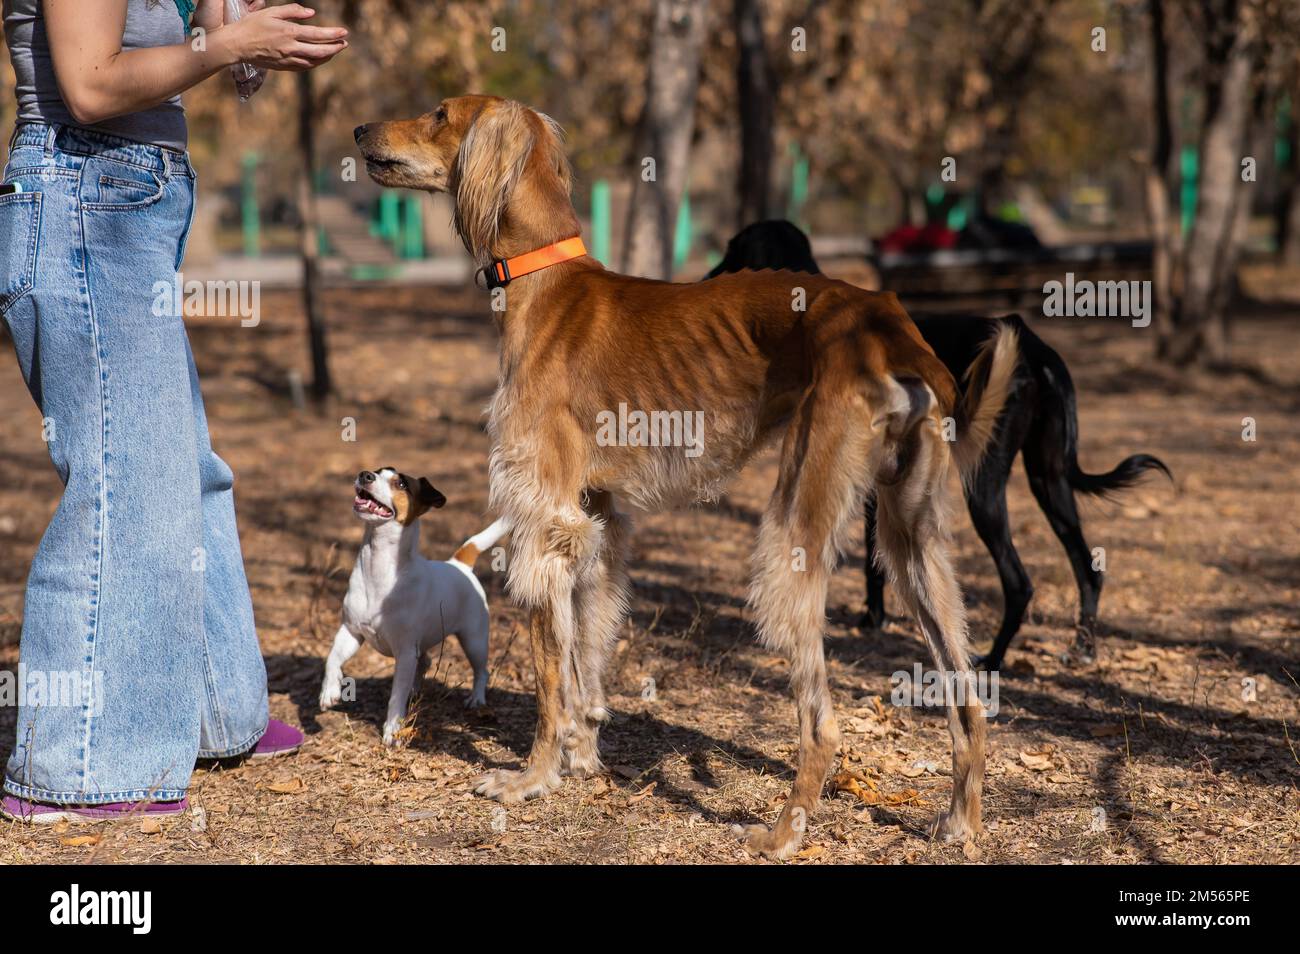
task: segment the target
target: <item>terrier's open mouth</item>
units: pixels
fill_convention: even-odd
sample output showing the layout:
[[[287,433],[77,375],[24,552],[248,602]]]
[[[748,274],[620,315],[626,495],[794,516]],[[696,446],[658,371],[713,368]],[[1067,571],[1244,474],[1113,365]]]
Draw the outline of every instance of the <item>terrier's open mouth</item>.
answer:
[[[358,513],[371,513],[385,518],[393,516],[393,511],[375,499],[370,493],[363,489],[357,487],[353,503],[354,511]]]

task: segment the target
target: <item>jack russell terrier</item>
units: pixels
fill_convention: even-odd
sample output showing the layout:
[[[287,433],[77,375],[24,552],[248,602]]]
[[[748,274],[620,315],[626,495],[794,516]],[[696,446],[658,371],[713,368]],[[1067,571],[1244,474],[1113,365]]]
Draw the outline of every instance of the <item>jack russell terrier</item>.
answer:
[[[465,542],[448,561],[430,561],[420,555],[418,518],[430,508],[441,508],[447,499],[423,477],[415,479],[386,466],[375,472],[361,471],[355,483],[354,513],[367,525],[343,605],[342,621],[327,661],[319,700],[322,710],[332,708],[342,697],[342,667],[368,638],[380,653],[395,659],[396,666],[383,734],[384,745],[393,745],[406,714],[409,697],[427,666],[428,652],[454,633],[473,668],[473,687],[466,704],[470,709],[484,705],[488,676],[489,614],[484,590],[472,570],[477,556],[494,545],[510,529],[504,517]]]

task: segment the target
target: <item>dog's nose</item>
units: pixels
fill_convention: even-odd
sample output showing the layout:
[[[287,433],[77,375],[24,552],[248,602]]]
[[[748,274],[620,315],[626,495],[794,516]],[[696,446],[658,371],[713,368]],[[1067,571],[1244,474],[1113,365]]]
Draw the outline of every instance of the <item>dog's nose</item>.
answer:
[[[358,476],[358,482],[362,484],[369,484],[375,482],[376,476],[373,472],[367,471],[361,471]]]
[[[368,129],[368,124],[362,124],[354,128],[354,138],[358,143],[366,133]]]

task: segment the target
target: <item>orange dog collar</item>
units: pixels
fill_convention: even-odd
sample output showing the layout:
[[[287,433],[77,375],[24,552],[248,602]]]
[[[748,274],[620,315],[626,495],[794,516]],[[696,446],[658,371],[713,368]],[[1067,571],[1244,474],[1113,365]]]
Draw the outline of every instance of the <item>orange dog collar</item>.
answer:
[[[492,289],[505,286],[515,279],[550,266],[586,255],[587,251],[581,237],[572,237],[508,259],[498,260],[478,270],[484,276],[485,288]]]

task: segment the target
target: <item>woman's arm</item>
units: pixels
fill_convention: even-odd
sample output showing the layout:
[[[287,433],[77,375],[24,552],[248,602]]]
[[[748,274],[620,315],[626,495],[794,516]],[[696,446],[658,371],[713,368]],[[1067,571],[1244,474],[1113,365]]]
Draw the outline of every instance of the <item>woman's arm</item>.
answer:
[[[207,31],[205,49],[196,52],[189,43],[129,51],[121,50],[128,0],[43,0],[44,17],[56,80],[65,103],[77,123],[91,124],[153,107],[190,88],[227,66],[243,61],[269,69],[304,70],[322,64],[346,47],[346,29],[311,26],[297,22],[315,14],[297,3],[260,10],[231,25]]]

